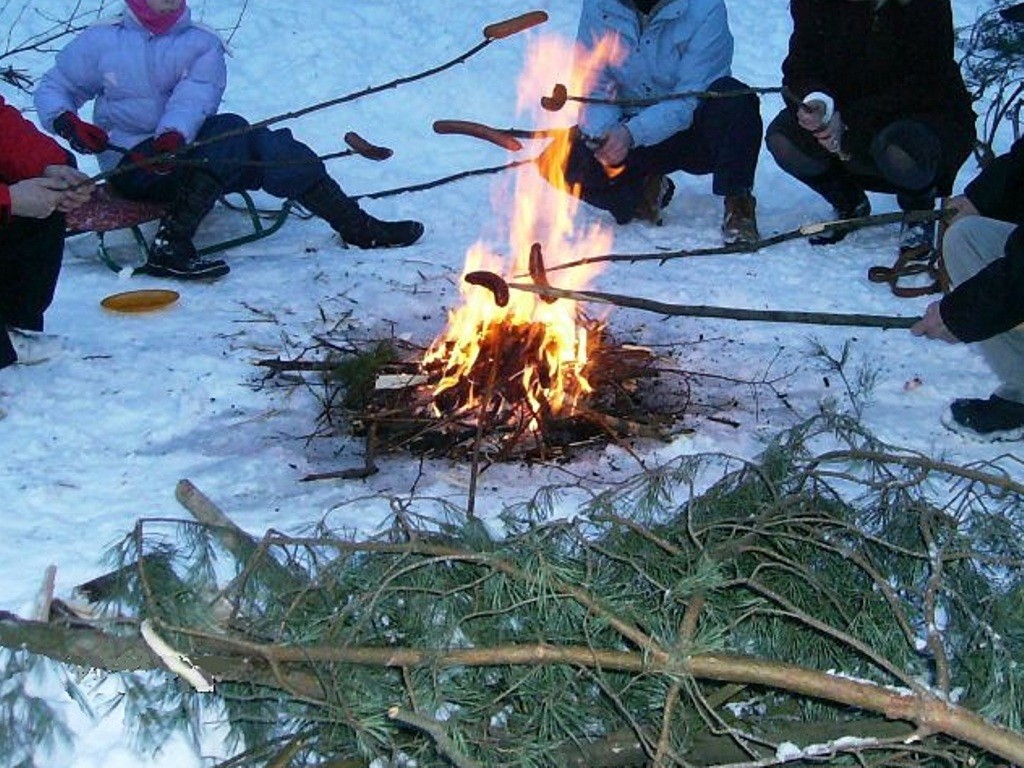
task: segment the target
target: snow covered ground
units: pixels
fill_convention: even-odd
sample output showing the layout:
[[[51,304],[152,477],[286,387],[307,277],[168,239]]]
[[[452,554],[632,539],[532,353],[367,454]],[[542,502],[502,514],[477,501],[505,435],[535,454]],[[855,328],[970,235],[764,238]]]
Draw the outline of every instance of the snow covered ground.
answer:
[[[28,615],[46,566],[56,564],[58,594],[103,572],[103,553],[142,516],[183,517],[173,493],[177,480],[187,477],[250,531],[297,528],[322,518],[350,528],[372,531],[388,511],[387,498],[411,493],[464,500],[470,469],[457,463],[432,462],[421,477],[419,462],[401,455],[381,460],[382,471],[365,481],[299,482],[304,475],[361,465],[361,441],[309,440],[319,405],[304,391],[257,387],[256,359],[295,354],[312,335],[346,316],[353,333],[377,337],[391,332],[424,345],[439,334],[457,297],[465,252],[480,238],[492,238],[508,208],[494,202],[493,185],[508,183],[508,174],[477,176],[422,192],[366,201],[364,207],[382,218],[420,217],[427,233],[413,248],[391,252],[343,250],[322,221],[293,219],[276,235],[227,253],[232,273],[214,284],[176,284],[182,299],[172,307],[152,314],[120,315],[101,309],[100,299],[119,290],[168,286],[165,281],[111,272],[96,260],[88,238],[72,240],[48,324],[48,360],[0,371],[0,423],[4,457],[0,477],[0,609]],[[430,125],[440,118],[471,119],[497,126],[538,124],[541,117],[517,114],[515,87],[530,44],[538,35],[574,36],[579,0],[397,3],[387,0],[295,5],[287,0],[193,0],[193,15],[231,38],[229,86],[223,108],[260,120],[434,67],[477,45],[485,25],[535,9],[548,11],[549,22],[528,33],[495,42],[472,59],[433,78],[315,113],[286,124],[322,154],[342,149],[343,133],[352,130],[396,152],[386,163],[349,158],[331,162],[330,169],[350,194],[371,193],[528,156],[536,145],[514,154],[471,138],[435,135]],[[984,461],[1020,446],[973,443],[941,427],[940,415],[954,396],[987,396],[996,382],[973,349],[917,340],[905,331],[711,321],[616,310],[608,318],[619,339],[676,350],[679,367],[711,376],[695,379],[695,408],[684,424],[695,431],[668,444],[642,444],[642,458],[649,467],[683,454],[711,451],[754,457],[766,438],[816,412],[825,397],[850,407],[839,380],[810,354],[814,342],[838,357],[849,344],[849,372],[872,370],[877,381],[862,413],[863,423],[883,440],[957,462]],[[898,227],[863,230],[831,249],[813,249],[799,239],[753,255],[712,256],[657,263],[606,265],[591,287],[668,302],[753,308],[917,316],[929,299],[899,299],[865,279],[868,266],[893,260]],[[614,251],[626,253],[717,245],[722,202],[710,194],[710,179],[676,175],[677,192],[661,228],[635,223],[616,230]],[[125,745],[118,714],[92,724],[55,688],[53,696],[78,730],[74,746],[38,758],[40,765],[69,767],[200,766],[204,760],[181,742],[141,758]],[[736,42],[735,74],[755,86],[777,85],[789,31],[788,5],[777,0],[734,0],[728,4]],[[589,453],[567,467],[504,465],[485,473],[477,510],[485,514],[571,473],[609,479],[640,468],[619,449]],[[828,205],[779,171],[765,152],[757,176],[760,229],[765,236],[829,216]],[[3,4],[0,24],[15,44],[68,12],[64,0]],[[52,62],[50,51],[24,53],[6,62],[37,77]],[[970,24],[984,0],[956,0],[957,22]],[[210,226],[223,234],[240,222],[231,213],[219,212]],[[782,105],[775,96],[764,97],[761,111],[767,123]],[[571,124],[569,108],[546,117],[550,126]],[[8,101],[28,108],[31,98],[5,86]],[[877,213],[895,209],[891,197],[873,196]],[[553,71],[536,100],[566,75]],[[587,221],[604,221],[604,214],[584,208]],[[969,160],[957,189],[977,170]],[[214,732],[207,754],[222,750]],[[774,381],[773,388],[740,382]]]

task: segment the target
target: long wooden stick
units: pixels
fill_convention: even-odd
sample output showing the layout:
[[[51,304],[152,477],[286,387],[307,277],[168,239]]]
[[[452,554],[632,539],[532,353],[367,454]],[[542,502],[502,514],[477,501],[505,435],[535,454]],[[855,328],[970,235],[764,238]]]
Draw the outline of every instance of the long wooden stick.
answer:
[[[334,98],[312,104],[302,108],[278,114],[221,134],[196,141],[172,152],[148,158],[146,164],[171,162],[194,149],[236,136],[246,134],[288,120],[293,120],[315,112],[434,76],[468,60],[496,41],[509,37],[539,24],[546,23],[548,16],[544,11],[532,11],[515,17],[487,25],[483,30],[483,40],[461,54],[442,64],[413,74],[397,78],[385,83],[372,86]],[[95,182],[121,174],[130,169],[120,166],[92,177],[90,181]]]
[[[779,93],[784,89],[780,86],[756,87],[747,87],[726,91],[693,90],[646,98],[626,99],[594,97],[569,94],[565,85],[558,82],[553,88],[552,94],[541,98],[541,106],[548,111],[556,111],[562,108],[567,101],[588,104],[599,104],[623,106],[651,106],[666,101],[694,98],[705,99],[725,98],[748,95]]]
[[[752,243],[738,243],[730,245],[693,249],[683,249],[650,253],[622,254],[606,254],[581,258],[548,267],[546,271],[551,272],[602,262],[630,262],[657,261],[662,262],[674,259],[698,256],[753,253],[781,243],[829,232],[849,233],[860,229],[897,223],[926,223],[950,218],[956,213],[953,209],[885,213],[853,218],[811,223],[758,240]]]
[[[509,283],[507,288],[549,297],[600,303],[652,312],[664,315],[717,318],[744,321],[788,323],[839,326],[871,327],[885,329],[897,328],[908,329],[918,321],[921,317],[895,316],[864,314],[846,314],[776,310],[760,310],[714,306],[673,304],[619,294],[585,290],[579,291],[521,283]]]

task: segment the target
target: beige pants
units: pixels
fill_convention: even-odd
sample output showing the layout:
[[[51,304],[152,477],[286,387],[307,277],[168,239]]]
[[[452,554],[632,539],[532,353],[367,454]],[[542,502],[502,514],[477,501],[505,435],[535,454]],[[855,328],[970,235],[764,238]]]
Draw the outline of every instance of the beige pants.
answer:
[[[979,216],[970,216],[957,221],[945,234],[942,245],[944,264],[954,288],[1003,255],[1007,239],[1017,225]],[[1001,381],[994,394],[1006,399],[1024,404],[1024,324],[1015,328],[978,343],[981,352],[988,365]]]

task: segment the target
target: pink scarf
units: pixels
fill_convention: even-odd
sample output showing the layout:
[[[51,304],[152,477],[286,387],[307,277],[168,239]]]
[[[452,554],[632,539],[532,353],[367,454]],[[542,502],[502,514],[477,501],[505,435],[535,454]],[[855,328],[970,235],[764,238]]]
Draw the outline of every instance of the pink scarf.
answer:
[[[175,24],[185,11],[186,3],[182,2],[177,10],[167,13],[161,13],[151,9],[146,0],[126,0],[128,6],[139,21],[146,29],[156,35],[164,34]]]

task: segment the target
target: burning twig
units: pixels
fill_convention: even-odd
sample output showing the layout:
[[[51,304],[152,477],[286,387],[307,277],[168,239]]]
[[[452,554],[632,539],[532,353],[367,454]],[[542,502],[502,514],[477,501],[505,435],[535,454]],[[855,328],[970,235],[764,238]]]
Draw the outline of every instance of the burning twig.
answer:
[[[781,93],[783,88],[779,86],[742,88],[729,91],[717,91],[695,90],[668,94],[661,96],[636,99],[620,99],[569,95],[565,84],[558,83],[554,87],[550,96],[541,97],[541,106],[548,111],[558,111],[569,101],[590,104],[604,104],[622,106],[649,106],[666,101],[693,98],[708,99],[737,97],[742,95]]]

